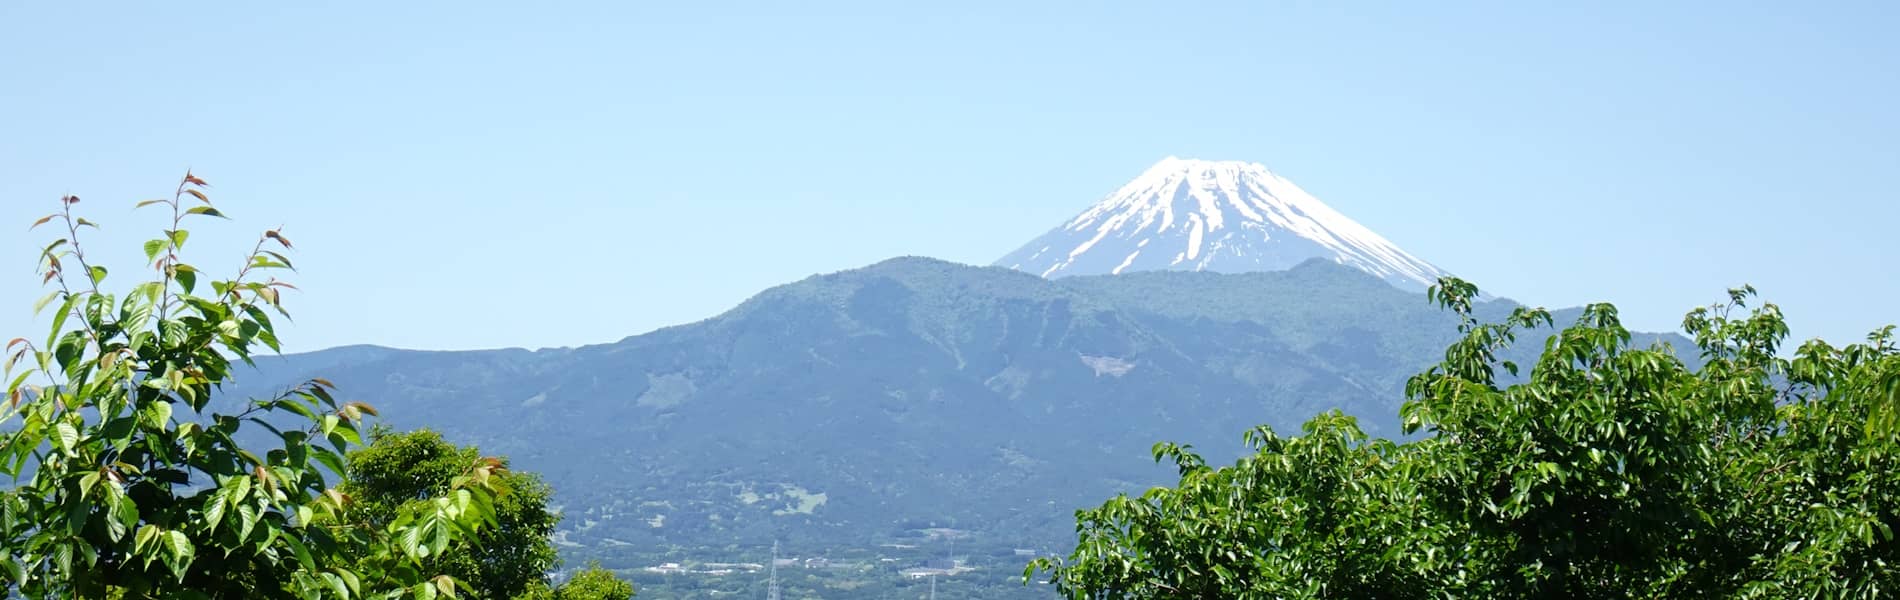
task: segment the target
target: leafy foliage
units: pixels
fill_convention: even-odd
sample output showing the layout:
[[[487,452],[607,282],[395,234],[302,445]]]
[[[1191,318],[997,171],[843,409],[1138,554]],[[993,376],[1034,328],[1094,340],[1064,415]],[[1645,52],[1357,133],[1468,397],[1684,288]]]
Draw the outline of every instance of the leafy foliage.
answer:
[[[16,483],[0,495],[0,579],[12,593],[33,598],[107,597],[260,598],[430,598],[458,595],[456,580],[424,568],[426,559],[449,552],[492,521],[496,461],[469,461],[439,494],[411,504],[371,526],[349,517],[355,506],[347,495],[327,484],[326,476],[346,472],[345,452],[361,442],[360,421],[376,411],[364,403],[338,401],[328,380],[312,379],[226,414],[211,410],[212,396],[229,380],[236,362],[250,363],[255,352],[280,348],[271,318],[284,316],[281,293],[293,287],[266,274],[291,268],[289,240],[278,229],[265,232],[231,278],[215,280],[179,257],[190,237],[184,219],[223,217],[206,196],[207,182],[188,173],[170,198],[139,203],[169,212],[169,227],[142,247],[154,275],[117,295],[104,289],[108,270],[89,262],[80,242],[80,229],[97,225],[72,213],[78,197],[62,198],[59,211],[34,223],[62,225],[65,234],[46,246],[39,259],[43,282],[56,287],[36,307],[53,307],[51,333],[41,344],[21,338],[7,342],[5,432],[0,439],[0,469]],[[271,447],[241,447],[235,439],[262,430],[277,438]]]
[[[520,596],[546,582],[546,573],[560,562],[550,538],[560,517],[546,506],[553,491],[533,473],[509,470],[495,477],[494,484],[504,491],[494,502],[495,526],[478,532],[475,545],[453,552],[430,557],[425,563],[430,570],[447,574],[467,584],[478,598],[506,599]],[[350,475],[342,490],[357,503],[352,516],[369,526],[381,526],[400,515],[407,506],[449,493],[457,475],[482,456],[476,447],[458,447],[430,429],[396,433],[380,425],[372,432],[370,445],[349,453]]]
[[[1549,340],[1526,378],[1504,385],[1520,368],[1502,355],[1519,333],[1554,323],[1548,311],[1520,308],[1493,325],[1472,317],[1473,285],[1447,278],[1429,296],[1460,317],[1462,338],[1448,348],[1441,363],[1410,379],[1401,416],[1405,429],[1428,434],[1409,444],[1367,439],[1351,417],[1329,412],[1308,422],[1298,437],[1282,438],[1263,426],[1246,435],[1254,452],[1230,467],[1211,468],[1188,447],[1160,443],[1153,454],[1178,466],[1180,483],[1077,512],[1078,548],[1067,558],[1032,562],[1024,579],[1042,571],[1062,594],[1072,598],[1424,598],[1879,597],[1900,585],[1894,527],[1900,520],[1900,439],[1891,423],[1900,364],[1890,327],[1843,349],[1812,340],[1785,359],[1779,350],[1788,328],[1773,303],[1750,308],[1754,289],[1735,290],[1727,303],[1691,312],[1684,321],[1704,364],[1691,370],[1668,347],[1633,348],[1613,305],[1593,305]]]
[[[634,586],[630,583],[619,579],[613,572],[603,568],[596,562],[569,578],[566,582],[555,588],[543,586],[529,594],[522,597],[522,600],[628,600],[635,595]]]

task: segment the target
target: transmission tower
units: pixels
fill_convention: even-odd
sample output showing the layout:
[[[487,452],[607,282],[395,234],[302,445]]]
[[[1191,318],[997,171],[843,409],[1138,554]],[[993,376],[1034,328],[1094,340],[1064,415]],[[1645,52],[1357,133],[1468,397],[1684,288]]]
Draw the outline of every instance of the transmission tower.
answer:
[[[777,578],[777,565],[779,549],[779,543],[775,540],[773,549],[771,563],[769,567],[769,575],[767,595],[767,600],[781,600],[781,592]]]

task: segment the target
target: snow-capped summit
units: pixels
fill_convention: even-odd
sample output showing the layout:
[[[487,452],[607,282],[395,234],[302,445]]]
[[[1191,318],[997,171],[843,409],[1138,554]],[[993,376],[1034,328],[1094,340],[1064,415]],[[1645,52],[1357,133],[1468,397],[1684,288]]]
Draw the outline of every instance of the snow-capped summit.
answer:
[[[1185,270],[1231,272],[1283,270],[1315,257],[1362,269],[1405,289],[1424,289],[1446,272],[1404,251],[1382,237],[1316,199],[1291,182],[1257,163],[1182,159],[1170,156],[1065,224],[1000,259],[996,264],[1049,277],[1108,274],[1147,270]]]

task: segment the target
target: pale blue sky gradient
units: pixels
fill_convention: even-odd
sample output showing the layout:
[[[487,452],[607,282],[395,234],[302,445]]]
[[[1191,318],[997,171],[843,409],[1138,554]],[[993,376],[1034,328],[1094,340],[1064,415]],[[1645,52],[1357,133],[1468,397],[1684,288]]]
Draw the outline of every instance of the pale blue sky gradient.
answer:
[[[33,254],[46,236],[24,226],[69,192],[107,229],[96,244],[124,286],[158,217],[131,213],[132,202],[168,192],[186,166],[199,171],[236,222],[200,228],[190,245],[200,263],[234,258],[258,230],[282,224],[299,247],[290,347],[302,350],[354,343],[445,349],[592,344],[711,316],[769,286],[906,254],[985,264],[1062,221],[1165,156],[1260,161],[1411,252],[1506,296],[1555,307],[1609,299],[1639,328],[1673,330],[1684,311],[1748,281],[1790,311],[1797,334],[1846,341],[1900,317],[1895,177],[1900,170],[1900,14],[1893,3],[895,3],[9,3],[0,4],[0,225],[0,266],[0,338],[32,332]]]

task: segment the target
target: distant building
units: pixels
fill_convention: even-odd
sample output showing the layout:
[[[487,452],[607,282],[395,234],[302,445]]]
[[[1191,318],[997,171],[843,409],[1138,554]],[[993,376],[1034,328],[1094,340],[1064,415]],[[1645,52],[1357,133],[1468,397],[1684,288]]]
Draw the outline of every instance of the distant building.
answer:
[[[686,569],[679,563],[664,563],[657,566],[646,567],[644,570],[648,572],[662,574],[676,574],[685,573]]]

